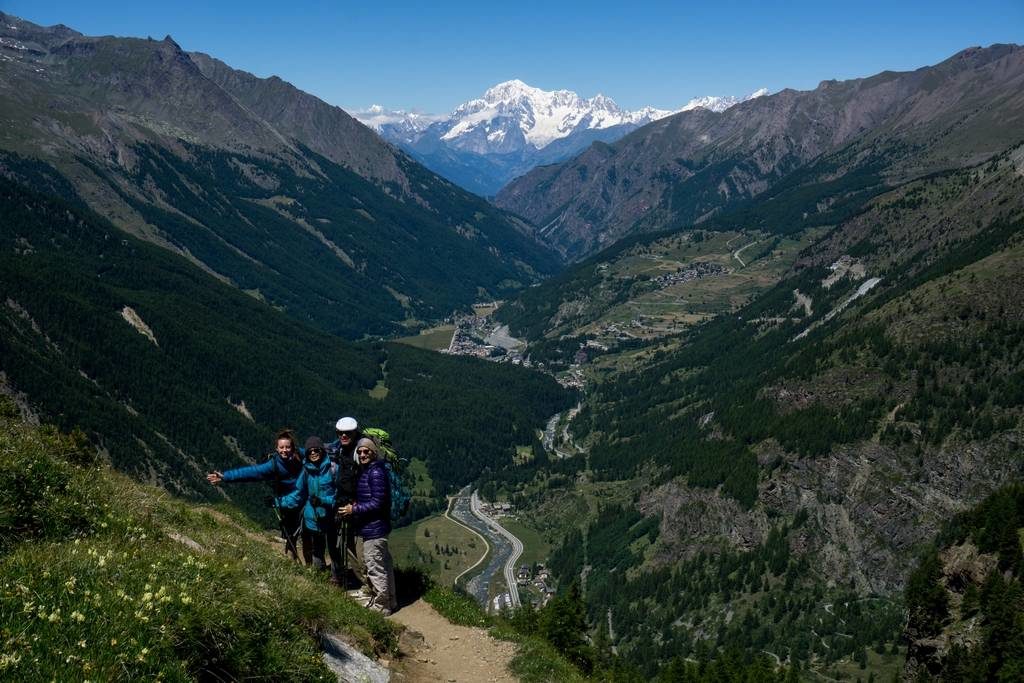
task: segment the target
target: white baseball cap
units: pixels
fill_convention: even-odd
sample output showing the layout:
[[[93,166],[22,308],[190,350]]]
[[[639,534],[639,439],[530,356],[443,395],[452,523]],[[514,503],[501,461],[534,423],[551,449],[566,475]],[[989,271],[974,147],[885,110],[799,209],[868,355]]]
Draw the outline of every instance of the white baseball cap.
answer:
[[[343,417],[336,422],[336,431],[349,432],[355,432],[358,428],[358,423],[353,417]]]

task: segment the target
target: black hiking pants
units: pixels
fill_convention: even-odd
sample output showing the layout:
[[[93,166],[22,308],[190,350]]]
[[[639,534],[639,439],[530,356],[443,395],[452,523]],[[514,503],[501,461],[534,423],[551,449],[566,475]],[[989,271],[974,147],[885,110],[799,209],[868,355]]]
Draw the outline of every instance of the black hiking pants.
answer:
[[[321,532],[306,529],[305,533],[309,535],[311,539],[312,563],[316,569],[323,570],[327,568],[325,557],[325,549],[330,558],[332,576],[341,579],[342,556],[338,544],[338,530],[333,520],[320,520]]]
[[[298,561],[297,555],[299,540],[301,536],[301,549],[303,562],[309,566],[312,562],[312,543],[308,530],[304,528],[302,508],[296,509],[280,509],[281,527],[280,531],[285,543],[285,553]]]

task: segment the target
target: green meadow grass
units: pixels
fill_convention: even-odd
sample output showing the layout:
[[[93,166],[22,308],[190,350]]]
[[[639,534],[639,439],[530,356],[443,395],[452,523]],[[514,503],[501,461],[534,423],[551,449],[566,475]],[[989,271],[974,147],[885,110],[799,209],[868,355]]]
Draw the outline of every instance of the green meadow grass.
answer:
[[[457,576],[477,562],[485,551],[484,543],[474,534],[442,516],[432,516],[393,531],[388,540],[396,565],[420,569],[439,585],[451,586]],[[449,553],[443,552],[447,546]]]
[[[397,342],[418,348],[439,351],[449,347],[455,329],[453,325],[443,325],[425,330],[416,335],[409,336],[396,339]]]
[[[139,485],[95,461],[85,440],[16,422],[8,403],[0,420],[0,455],[6,463],[0,474],[0,604],[0,679],[78,681],[139,680],[170,681],[260,678],[288,681],[335,681],[320,657],[319,634],[325,631],[339,632],[368,654],[391,654],[397,649],[397,627],[353,602],[318,574],[284,557],[279,542],[233,511],[185,503],[156,488]]]

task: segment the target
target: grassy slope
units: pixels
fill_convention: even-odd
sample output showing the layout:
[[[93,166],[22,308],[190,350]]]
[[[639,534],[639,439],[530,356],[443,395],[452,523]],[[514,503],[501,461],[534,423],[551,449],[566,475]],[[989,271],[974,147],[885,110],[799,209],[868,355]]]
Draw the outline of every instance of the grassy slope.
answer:
[[[141,486],[93,461],[90,449],[82,440],[26,425],[10,417],[17,411],[5,400],[0,419],[0,446],[5,464],[0,487],[0,632],[4,641],[0,677],[28,677],[41,680],[163,680],[267,678],[297,681],[334,681],[320,658],[317,634],[323,630],[339,632],[369,654],[393,653],[397,644],[395,626],[355,604],[320,576],[285,558],[277,542],[228,509],[192,506],[152,487]]]
[[[416,568],[422,571],[438,584],[444,586],[453,586],[455,577],[479,561],[484,552],[484,545],[477,536],[442,516],[433,516],[394,531],[389,540],[396,565]],[[450,552],[445,553],[446,546]]]
[[[726,231],[699,234],[697,239],[685,234],[663,234],[627,240],[525,292],[497,312],[495,316],[511,325],[512,331],[532,339],[588,334],[614,346],[614,334],[607,333],[607,325],[614,324],[631,335],[647,338],[673,334],[724,312],[735,311],[779,281],[791,267],[800,252],[822,233],[811,229],[795,236],[775,237],[761,231]],[[660,287],[653,279],[693,267],[699,263],[723,267],[723,273]],[[740,254],[742,262],[734,257],[734,251],[752,244]],[[635,319],[642,321],[640,328],[629,325]]]
[[[425,330],[414,336],[402,337],[396,340],[398,343],[402,343],[414,347],[437,351],[449,348],[455,327],[451,325],[443,325],[438,327]]]

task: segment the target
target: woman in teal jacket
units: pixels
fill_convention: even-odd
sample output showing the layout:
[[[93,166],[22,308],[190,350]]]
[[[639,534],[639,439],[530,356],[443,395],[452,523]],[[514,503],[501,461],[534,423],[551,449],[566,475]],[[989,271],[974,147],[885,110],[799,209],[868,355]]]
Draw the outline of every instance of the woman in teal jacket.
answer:
[[[323,442],[319,437],[313,436],[307,439],[304,450],[306,458],[302,470],[297,479],[294,492],[282,499],[282,505],[293,507],[302,506],[304,527],[311,538],[313,566],[319,569],[326,569],[325,550],[330,554],[331,582],[337,585],[341,584],[341,555],[337,541],[338,529],[335,521],[337,488],[336,484],[337,464],[327,457]]]

